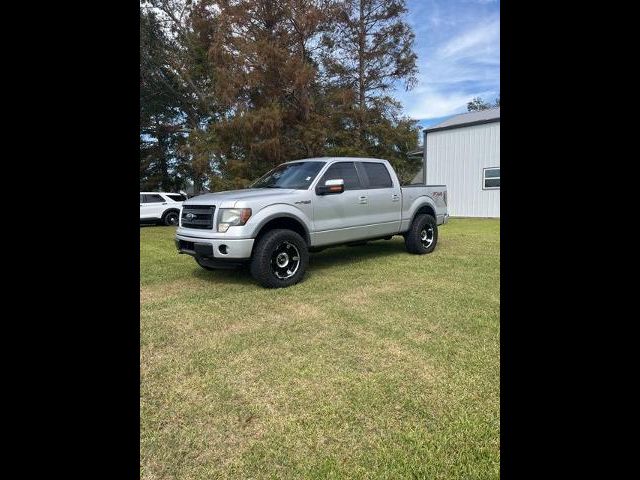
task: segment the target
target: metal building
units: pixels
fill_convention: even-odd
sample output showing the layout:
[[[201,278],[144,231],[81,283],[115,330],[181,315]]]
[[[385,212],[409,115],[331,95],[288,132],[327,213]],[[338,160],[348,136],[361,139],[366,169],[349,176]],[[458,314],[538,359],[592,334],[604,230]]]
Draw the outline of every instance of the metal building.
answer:
[[[423,157],[426,167],[426,184],[443,184],[447,185],[449,215],[454,216],[485,217],[500,217],[500,107],[457,115],[424,130],[424,150]]]

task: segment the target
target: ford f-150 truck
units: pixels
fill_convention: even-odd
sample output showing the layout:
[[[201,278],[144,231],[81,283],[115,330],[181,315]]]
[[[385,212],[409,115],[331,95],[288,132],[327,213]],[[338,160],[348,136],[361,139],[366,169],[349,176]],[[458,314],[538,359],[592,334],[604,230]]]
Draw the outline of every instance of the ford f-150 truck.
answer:
[[[178,252],[193,256],[198,264],[205,269],[227,268],[249,263],[252,276],[263,286],[270,288],[286,287],[301,281],[307,266],[310,253],[331,246],[345,244],[359,244],[370,240],[389,239],[395,235],[403,235],[407,251],[415,255],[433,252],[438,240],[438,225],[448,222],[447,191],[444,185],[413,185],[401,187],[398,177],[388,161],[379,159],[330,157],[307,159],[285,163],[267,173],[245,189],[206,194],[191,198],[183,203],[175,239]]]

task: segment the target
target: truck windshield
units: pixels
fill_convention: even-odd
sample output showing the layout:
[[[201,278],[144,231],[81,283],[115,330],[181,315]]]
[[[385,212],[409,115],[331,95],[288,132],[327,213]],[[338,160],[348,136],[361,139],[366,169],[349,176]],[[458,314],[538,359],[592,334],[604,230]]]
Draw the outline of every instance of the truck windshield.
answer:
[[[307,162],[300,162],[283,164],[270,171],[250,185],[249,188],[271,188],[294,189],[308,189],[325,162],[317,161],[309,161]]]

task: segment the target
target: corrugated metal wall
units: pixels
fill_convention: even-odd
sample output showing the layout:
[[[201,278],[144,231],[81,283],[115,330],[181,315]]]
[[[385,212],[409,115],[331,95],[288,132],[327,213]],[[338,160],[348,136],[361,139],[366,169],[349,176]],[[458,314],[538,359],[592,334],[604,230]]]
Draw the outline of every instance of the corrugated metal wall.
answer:
[[[426,180],[427,184],[443,184],[447,185],[449,214],[453,216],[492,217],[500,217],[500,190],[483,190],[483,168],[500,166],[500,122],[484,124],[436,132],[429,132],[426,137],[426,157],[427,173]]]

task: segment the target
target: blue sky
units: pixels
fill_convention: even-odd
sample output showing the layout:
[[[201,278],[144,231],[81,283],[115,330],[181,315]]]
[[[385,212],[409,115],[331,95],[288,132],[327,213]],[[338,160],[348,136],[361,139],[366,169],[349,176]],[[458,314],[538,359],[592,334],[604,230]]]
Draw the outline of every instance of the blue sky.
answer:
[[[411,91],[405,91],[404,85],[398,84],[393,94],[403,105],[405,115],[418,120],[423,127],[436,123],[449,116],[467,111],[466,102],[479,95],[486,101],[494,101],[500,90],[500,53],[499,0],[407,0],[408,12],[406,18],[415,31],[415,51],[418,57],[418,83]]]

